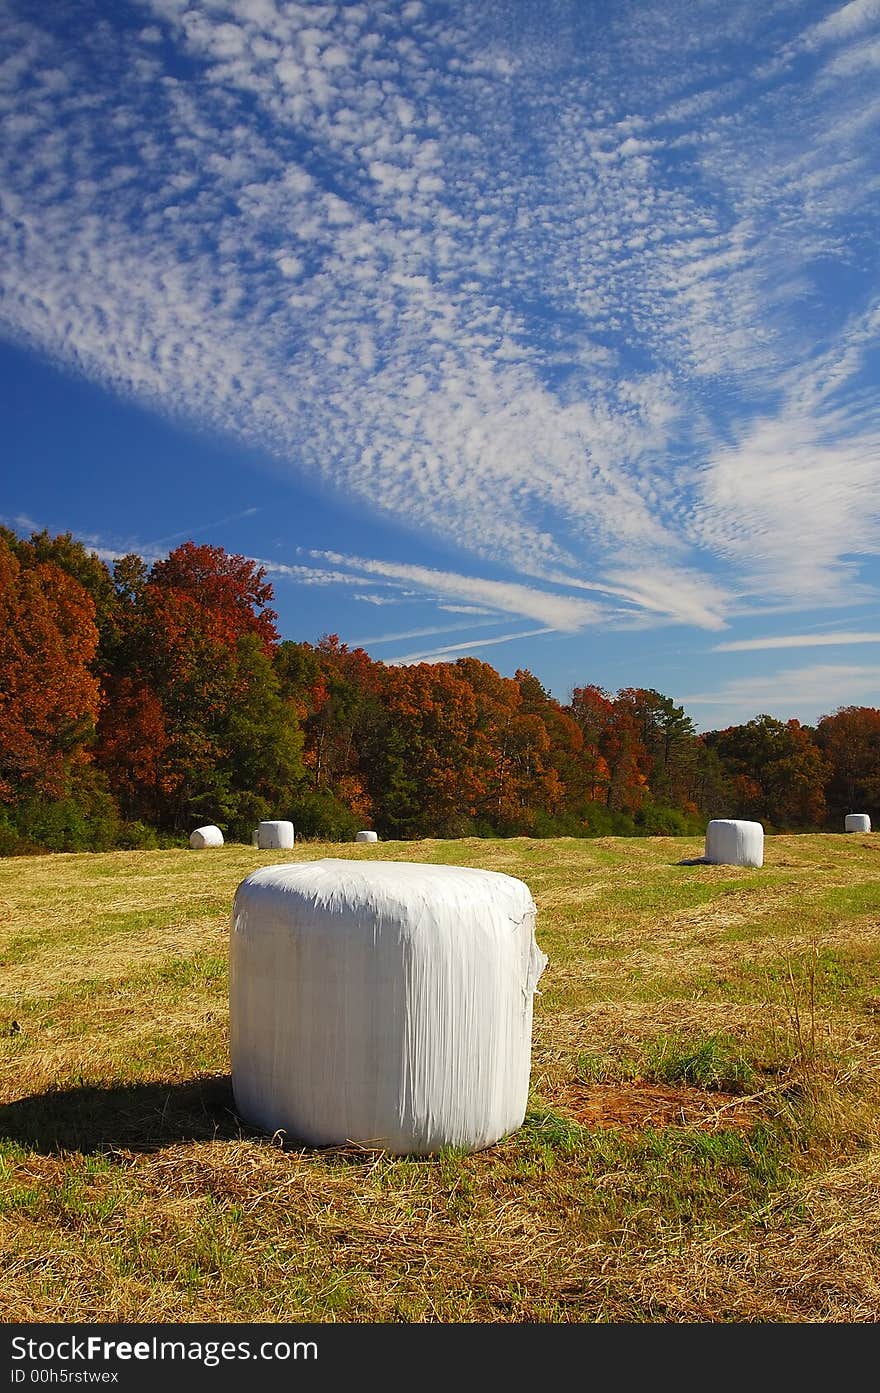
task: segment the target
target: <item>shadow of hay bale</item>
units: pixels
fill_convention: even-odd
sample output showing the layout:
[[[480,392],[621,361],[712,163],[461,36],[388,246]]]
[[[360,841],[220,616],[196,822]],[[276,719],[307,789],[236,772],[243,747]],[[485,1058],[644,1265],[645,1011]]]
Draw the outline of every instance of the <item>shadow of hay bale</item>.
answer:
[[[70,1150],[88,1153],[118,1148],[149,1153],[181,1142],[239,1138],[252,1135],[252,1130],[236,1116],[230,1075],[191,1079],[181,1083],[153,1083],[110,1085],[84,1085],[68,1089],[52,1089],[0,1106],[0,1134],[46,1155]]]
[[[174,1084],[160,1082],[117,1085],[87,1085],[66,1089],[53,1088],[0,1106],[0,1139],[13,1141],[45,1156],[70,1152],[92,1154],[117,1150],[149,1154],[180,1144],[205,1141],[249,1140],[286,1151],[295,1151],[316,1161],[337,1165],[364,1166],[387,1154],[382,1148],[354,1144],[317,1148],[284,1133],[270,1134],[243,1121],[236,1113],[230,1075],[194,1079]],[[414,1158],[427,1163],[438,1159],[434,1156]]]

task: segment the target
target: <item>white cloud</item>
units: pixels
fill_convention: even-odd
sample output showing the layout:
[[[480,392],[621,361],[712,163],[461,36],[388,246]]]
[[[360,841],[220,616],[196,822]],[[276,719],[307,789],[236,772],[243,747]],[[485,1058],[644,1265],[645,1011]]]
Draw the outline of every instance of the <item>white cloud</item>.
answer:
[[[880,551],[880,433],[866,432],[842,439],[833,431],[825,434],[822,416],[792,409],[778,419],[761,421],[749,427],[740,443],[717,451],[702,473],[692,524],[693,535],[702,547],[744,568],[753,593],[758,582],[769,600],[795,594],[802,602],[847,601],[847,590],[858,575],[854,555]]]
[[[303,565],[292,565],[254,557],[256,564],[263,567],[268,575],[276,579],[288,579],[300,584],[309,585],[363,585],[366,577],[336,570],[331,570]]]
[[[387,666],[401,666],[424,662],[430,663],[443,662],[450,662],[474,649],[533,637],[538,635],[555,632],[551,629],[542,628],[513,633],[490,639],[472,641],[400,656],[387,660]]]
[[[520,584],[465,576],[420,566],[348,557],[332,552],[316,552],[312,555],[338,565],[348,565],[368,574],[417,586],[430,593],[447,597],[456,596],[489,604],[496,610],[527,616],[542,621],[555,630],[573,632],[600,618],[602,612],[596,604],[573,597],[553,594]]]
[[[876,705],[880,681],[880,665],[817,665],[780,671],[765,675],[735,678],[715,691],[693,693],[680,699],[685,708],[696,712],[699,726],[703,729],[715,729],[746,722],[760,714],[768,714],[780,719],[796,718],[809,725],[844,705],[863,704]]]
[[[597,31],[577,5],[561,27],[526,7],[333,7],[242,0],[197,8],[178,0],[150,0],[140,32],[107,20],[71,41],[49,6],[4,20],[9,58],[0,75],[0,113],[9,123],[0,162],[0,285],[5,336],[152,407],[272,450],[283,465],[388,518],[517,577],[508,583],[410,567],[412,583],[442,598],[525,616],[571,634],[594,622],[675,623],[718,630],[746,599],[756,611],[851,600],[880,551],[880,429],[872,375],[879,330],[873,279],[879,107],[850,76],[875,52],[877,0],[855,0],[805,28],[796,7],[707,2],[697,26],[680,6],[631,5]],[[404,583],[403,572],[372,561],[357,576],[311,568],[272,571],[311,584]],[[790,66],[781,82],[762,69],[770,43]],[[791,76],[799,54],[810,74]]]
[[[823,634],[788,635],[732,641],[715,645],[712,651],[719,652],[752,651],[804,647],[850,645],[880,642],[880,632],[836,632]]]
[[[153,539],[148,545],[154,551],[161,546],[182,539],[189,539],[197,535],[202,535],[232,522],[257,515],[262,511],[258,506],[251,506],[240,511],[212,521],[193,523],[188,527],[177,532]]]
[[[829,65],[828,72],[835,75],[845,76],[857,73],[864,70],[880,67],[880,39],[871,43],[858,45],[837,56]]]
[[[40,525],[27,515],[23,514],[17,514],[11,521],[14,527],[21,531],[26,531],[30,533],[40,531]],[[3,519],[4,523],[8,520]]]
[[[412,629],[406,631],[350,640],[350,645],[366,648],[376,645],[461,631],[464,625],[460,623],[455,625],[434,626]],[[496,624],[502,622],[499,617],[490,622]]]
[[[852,0],[834,11],[825,19],[817,23],[805,32],[801,41],[803,47],[809,49],[850,38],[861,33],[866,29],[880,20],[880,3],[876,0]]]
[[[469,605],[445,604],[440,603],[437,608],[444,612],[478,615],[486,615],[492,612],[484,607]]]
[[[724,614],[730,605],[730,593],[704,573],[695,570],[658,563],[651,567],[607,572],[607,580],[587,582],[568,579],[567,584],[573,587],[595,591],[626,600],[643,613],[662,616],[669,621],[709,629],[719,629],[725,626]],[[567,579],[557,573],[552,578],[562,584]]]

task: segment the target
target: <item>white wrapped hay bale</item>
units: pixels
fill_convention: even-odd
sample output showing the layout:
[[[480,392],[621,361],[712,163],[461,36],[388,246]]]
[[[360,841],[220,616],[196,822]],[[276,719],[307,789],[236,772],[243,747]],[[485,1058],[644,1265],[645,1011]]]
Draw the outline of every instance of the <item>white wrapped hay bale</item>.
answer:
[[[292,849],[294,845],[294,828],[292,822],[288,821],[268,820],[270,821],[261,821],[256,831],[257,845],[261,850],[280,849]]]
[[[367,830],[361,830],[356,833],[355,841],[363,843],[374,843],[378,841],[378,836],[375,831]]]
[[[207,825],[194,830],[190,835],[189,842],[191,849],[201,849],[222,846],[224,842],[223,834],[216,825]]]
[[[871,821],[869,815],[861,813],[862,814],[847,814],[845,817],[845,829],[846,833],[853,832],[870,833],[871,829]]]
[[[468,868],[413,863],[327,859],[260,869],[242,882],[234,899],[230,947],[230,1044],[234,1097],[241,1116],[271,1133],[279,1130],[310,1145],[372,1144],[398,1154],[431,1154],[450,1146],[478,1151],[517,1129],[524,1117],[529,1083],[533,992],[547,960],[534,941],[535,907],[526,884],[508,875]]]
[[[252,835],[252,843],[251,843],[254,848],[258,848],[259,844],[259,829],[255,828]]]
[[[763,851],[764,833],[762,824],[752,821],[728,819],[717,819],[709,822],[706,830],[705,861],[714,864],[727,864],[756,867],[761,867],[763,863]]]

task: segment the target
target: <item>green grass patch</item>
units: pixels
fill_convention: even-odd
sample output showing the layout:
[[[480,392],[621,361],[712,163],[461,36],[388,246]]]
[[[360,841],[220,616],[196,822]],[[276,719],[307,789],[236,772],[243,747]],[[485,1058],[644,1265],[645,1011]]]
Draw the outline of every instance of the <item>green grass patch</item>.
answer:
[[[668,1083],[683,1083],[706,1089],[734,1093],[745,1093],[755,1091],[759,1084],[759,1077],[752,1065],[732,1038],[721,1036],[711,1036],[695,1043],[675,1036],[663,1036],[651,1045],[645,1057],[643,1076],[649,1081]]]

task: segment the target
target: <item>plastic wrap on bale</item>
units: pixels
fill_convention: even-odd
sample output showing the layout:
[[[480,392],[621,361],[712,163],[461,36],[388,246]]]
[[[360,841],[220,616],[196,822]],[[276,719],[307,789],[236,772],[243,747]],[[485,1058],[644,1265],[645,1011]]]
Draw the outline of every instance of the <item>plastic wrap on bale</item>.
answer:
[[[224,839],[220,828],[214,825],[207,825],[194,830],[190,835],[189,840],[190,847],[194,849],[201,849],[224,846]]]
[[[374,843],[378,841],[378,836],[375,831],[367,830],[361,830],[356,833],[355,841],[362,843]]]
[[[280,820],[269,820],[260,822],[256,831],[257,845],[261,850],[282,849],[292,849],[294,845],[294,828],[292,822]]]
[[[871,820],[868,814],[860,813],[856,814],[854,813],[845,815],[845,830],[848,834],[849,832],[868,833],[871,831]]]
[[[728,864],[761,868],[763,864],[763,852],[764,832],[762,824],[752,821],[728,819],[716,819],[709,822],[706,831],[705,860],[712,864]]]
[[[530,1069],[533,993],[547,960],[535,942],[535,907],[526,884],[510,876],[476,869],[427,864],[328,859],[264,868],[247,877],[238,888],[233,906],[230,952],[230,1045],[234,1094],[239,1115],[270,1133],[315,1146],[354,1144],[423,1156],[452,1146],[474,1152],[518,1129],[525,1115]]]

